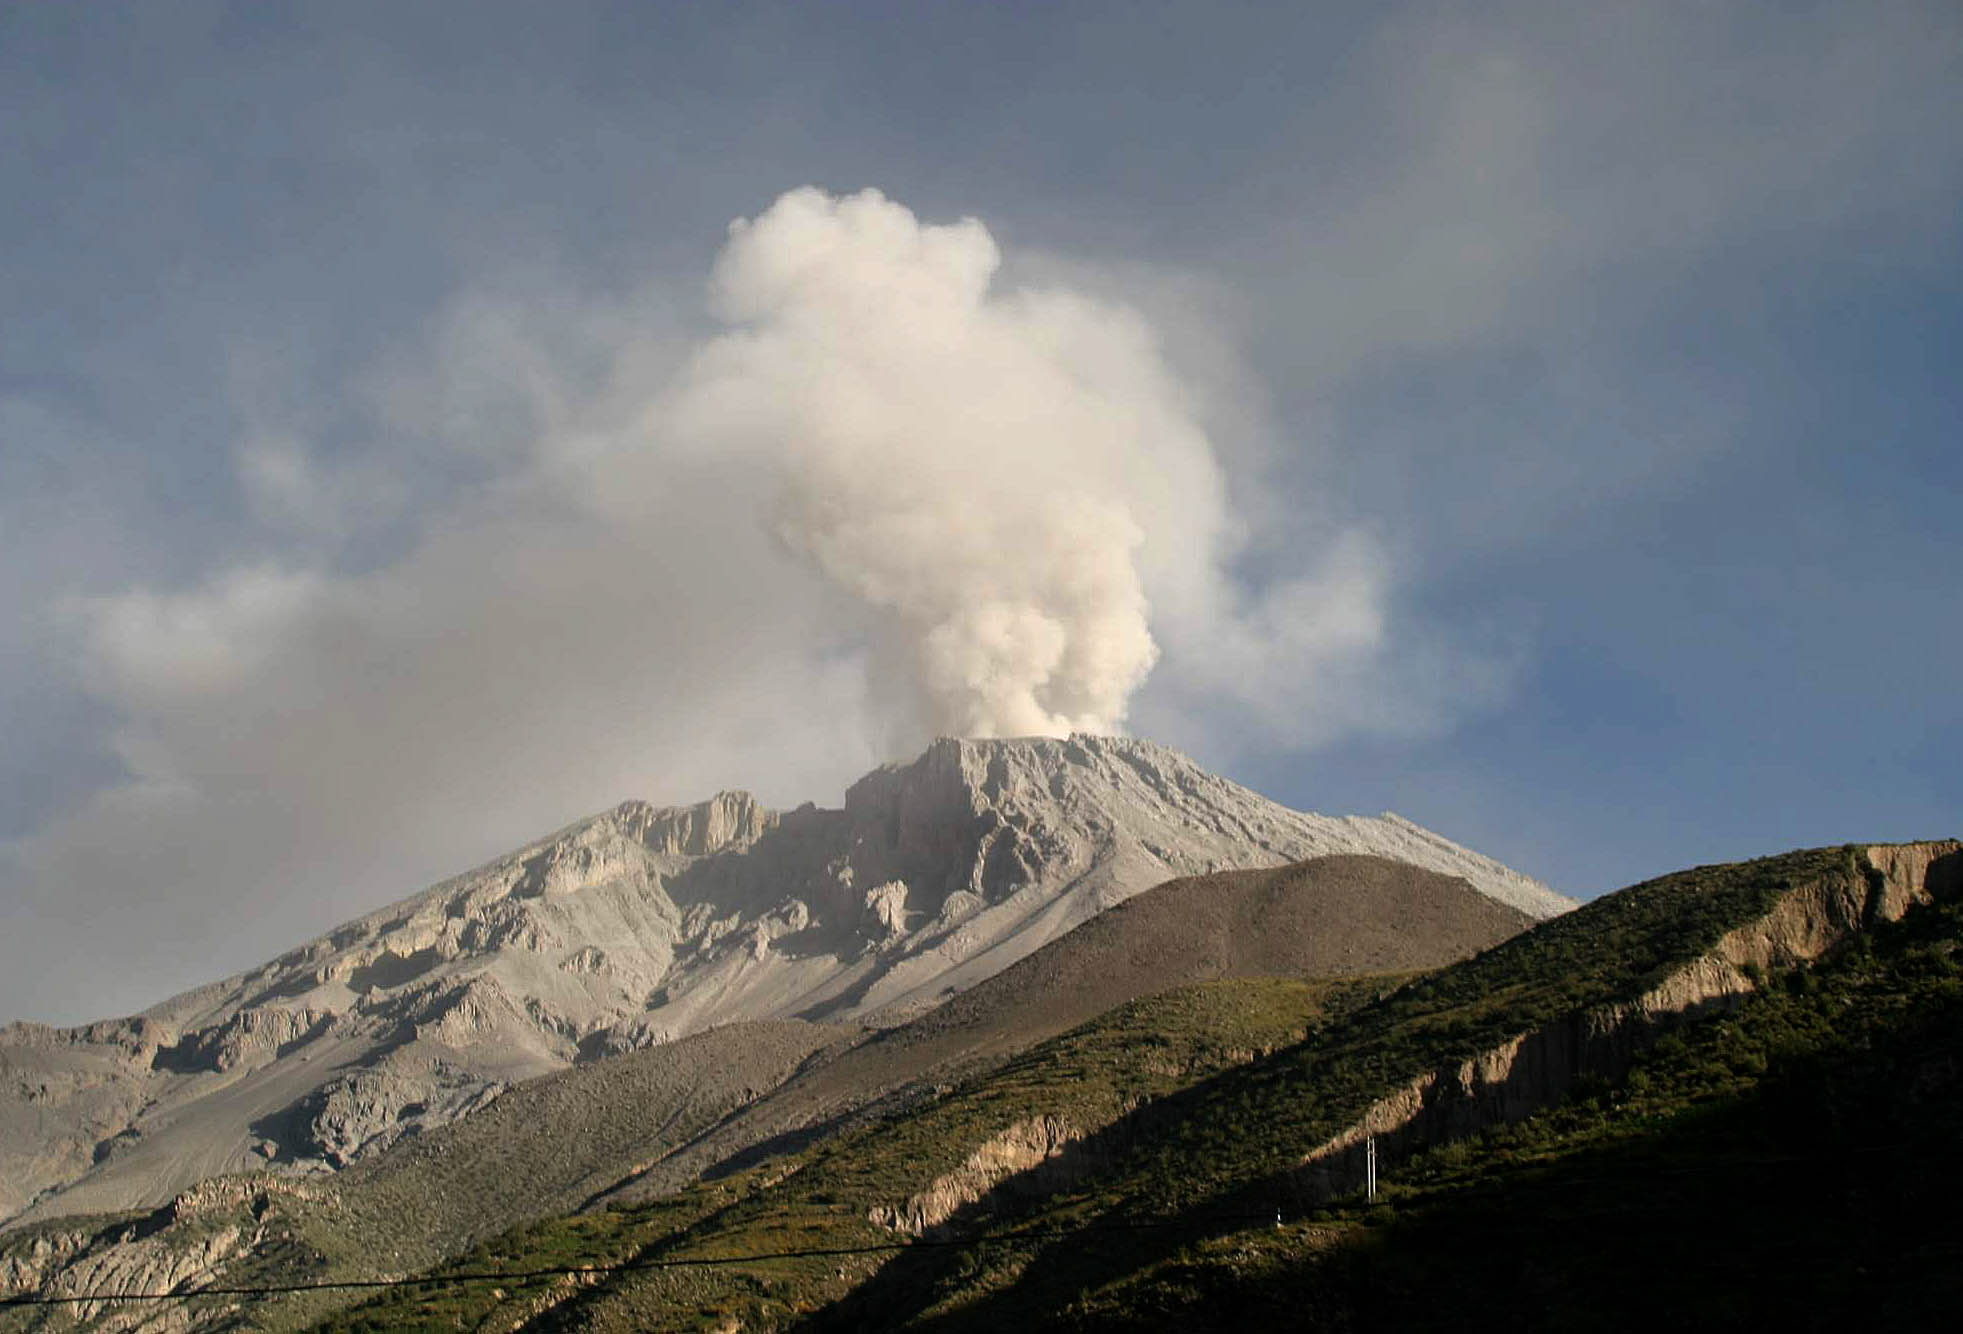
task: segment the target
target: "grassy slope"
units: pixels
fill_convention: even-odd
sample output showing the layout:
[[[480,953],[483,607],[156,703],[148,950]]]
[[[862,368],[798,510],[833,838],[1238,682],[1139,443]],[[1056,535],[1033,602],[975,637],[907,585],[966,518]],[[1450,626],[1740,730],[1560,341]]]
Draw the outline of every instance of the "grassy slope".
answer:
[[[1504,1038],[1584,1007],[1636,997],[1677,966],[1708,950],[1725,931],[1763,915],[1789,888],[1817,880],[1860,882],[1861,868],[1850,850],[1832,849],[1679,873],[1612,896],[1364,1006],[1289,1049],[1196,1081],[1127,1115],[1100,1137],[1100,1172],[1015,1217],[1012,1225],[1062,1235],[998,1242],[973,1250],[918,1250],[901,1255],[814,1322],[824,1328],[882,1327],[913,1320],[978,1328],[1042,1322],[1089,1294],[1120,1283],[1207,1239],[1244,1230],[1246,1219],[1293,1207],[1293,1169],[1304,1151],[1345,1126],[1384,1093],[1441,1064],[1466,1058]],[[781,1278],[773,1299],[779,1312],[830,1293]],[[605,1297],[582,1303],[592,1328],[613,1324]],[[770,1320],[768,1301],[708,1307]],[[1005,1221],[977,1217],[969,1226],[1000,1231]]]
[[[1122,1154],[1100,1178],[1053,1198],[1022,1221],[1068,1235],[1066,1240],[996,1245],[980,1256],[921,1253],[900,1258],[836,1312],[835,1325],[889,1325],[926,1317],[981,1328],[1037,1320],[1205,1238],[1241,1230],[1241,1220],[1297,1208],[1294,1168],[1305,1152],[1351,1123],[1378,1098],[1427,1071],[1465,1059],[1514,1034],[1581,1009],[1638,996],[1678,965],[1706,952],[1727,930],[1760,916],[1795,885],[1826,879],[1860,883],[1861,869],[1849,849],[1826,849],[1678,873],[1605,897],[1466,961],[1426,976],[1299,1046],[1201,1083],[1139,1114]]]
[[[1218,981],[1127,1004],[1091,1024],[1040,1045],[993,1073],[892,1122],[854,1132],[797,1156],[696,1187],[656,1204],[563,1220],[504,1237],[460,1259],[453,1269],[533,1268],[553,1257],[605,1264],[636,1257],[722,1255],[887,1242],[893,1235],[866,1220],[872,1207],[901,1201],[960,1164],[976,1146],[1011,1125],[1045,1114],[1090,1130],[1117,1121],[1131,1108],[1269,1049],[1301,1039],[1313,1025],[1375,993],[1381,982]],[[670,1271],[621,1279],[557,1308],[550,1323],[624,1329],[685,1327],[739,1309],[779,1321],[841,1295],[866,1277],[876,1258],[775,1261],[741,1268]],[[516,1318],[535,1294],[497,1295],[480,1282],[425,1297],[406,1291],[350,1312],[331,1327],[352,1330],[473,1327],[499,1310]]]
[[[1328,976],[1410,971],[1435,967],[1512,936],[1532,920],[1454,878],[1373,856],[1329,856],[1275,869],[1228,872],[1167,882],[1097,915],[1060,939],[911,1022],[812,1068],[611,1197],[620,1204],[658,1198],[719,1167],[796,1149],[861,1117],[866,1107],[890,1115],[881,1097],[924,1080],[952,1083],[986,1070],[1013,1053],[1078,1026],[1135,997],[1215,978],[1267,976]]]
[[[1395,1173],[1376,1206],[1329,1210],[1307,1225],[1223,1234],[1165,1256],[1050,1308],[1064,1328],[1130,1327],[1144,1320],[1187,1328],[1236,1328],[1278,1319],[1332,1329],[1652,1330],[1675,1323],[1700,1328],[1949,1329],[1963,1309],[1963,1244],[1951,1220],[1963,1177],[1958,1101],[1963,1092],[1963,904],[1921,909],[1817,967],[1784,975],[1735,1013],[1673,1033],[1645,1055],[1621,1087],[1583,1086],[1563,1105],[1527,1122],[1421,1156]],[[964,1303],[933,1327],[979,1327],[1027,1305],[1030,1294]]]

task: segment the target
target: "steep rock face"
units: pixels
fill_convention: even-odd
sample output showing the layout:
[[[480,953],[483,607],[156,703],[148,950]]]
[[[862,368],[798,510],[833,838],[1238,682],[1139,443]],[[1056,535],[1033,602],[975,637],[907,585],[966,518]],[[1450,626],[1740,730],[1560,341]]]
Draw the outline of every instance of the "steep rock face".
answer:
[[[289,1183],[262,1177],[208,1182],[181,1194],[150,1216],[104,1228],[52,1226],[0,1256],[0,1293],[38,1292],[63,1296],[168,1292],[209,1286],[212,1274],[266,1240],[261,1221],[278,1201],[316,1198],[304,1183]],[[216,1323],[213,1317],[235,1316],[242,1303],[235,1300],[225,1308],[193,1311],[183,1302],[74,1301],[44,1310],[40,1319],[22,1311],[18,1328],[90,1329],[131,1334],[171,1334]]]
[[[986,1197],[993,1188],[1009,1177],[1026,1175],[1063,1154],[1067,1148],[1083,1139],[1082,1131],[1065,1120],[1046,1114],[1014,1123],[978,1146],[958,1168],[935,1179],[924,1189],[896,1205],[878,1205],[868,1212],[868,1221],[879,1227],[920,1236],[949,1219],[960,1209]]]
[[[273,1163],[295,1171],[331,1170],[468,1112],[519,1079],[739,1020],[793,1018],[884,1023],[901,1020],[1007,967],[1104,909],[1169,878],[1233,867],[1271,866],[1327,853],[1372,853],[1462,877],[1484,893],[1540,917],[1572,905],[1542,886],[1394,816],[1331,818],[1286,810],[1147,741],[1077,737],[984,742],[941,740],[912,763],[878,769],[849,789],[843,808],[770,812],[740,791],[685,808],[626,803],[306,944],[255,970],[175,998],[138,1017],[63,1032],[23,1024],[0,1030],[0,1221],[155,1205],[205,1177]]]

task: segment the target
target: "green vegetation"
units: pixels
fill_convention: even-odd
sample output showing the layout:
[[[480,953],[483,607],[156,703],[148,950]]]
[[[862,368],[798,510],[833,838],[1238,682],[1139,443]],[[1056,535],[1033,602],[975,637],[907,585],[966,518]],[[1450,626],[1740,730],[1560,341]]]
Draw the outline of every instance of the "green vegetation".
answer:
[[[972,1189],[928,1213],[942,1238],[974,1238],[975,1245],[916,1247],[891,1254],[813,1256],[603,1276],[547,1310],[527,1309],[535,1328],[709,1328],[734,1317],[748,1326],[996,1328],[1015,1324],[1206,1324],[1211,1312],[1323,1317],[1333,1328],[1372,1318],[1371,1294],[1406,1282],[1394,1269],[1417,1190],[1456,1200],[1479,1193],[1463,1181],[1421,1186],[1414,1172],[1487,1172],[1537,1135],[1551,1135],[1588,1105],[1641,1140],[1682,1110],[1683,1090],[1649,1093],[1660,1065],[1692,1039],[1668,1037],[1619,1089],[1586,1085],[1581,1101],[1520,1127],[1403,1165],[1380,1203],[1368,1210],[1323,1207],[1303,1194],[1300,1160],[1391,1091],[1548,1023],[1641,995],[1802,885],[1819,884],[1860,899],[1868,868],[1854,848],[1837,848],[1681,872],[1605,898],[1457,965],[1396,984],[1379,979],[1312,992],[1295,983],[1219,983],[1136,1002],[1028,1053],[989,1075],[874,1126],[674,1198],[666,1222],[632,1210],[610,1224],[608,1257],[642,1262],[893,1244],[906,1238],[867,1216],[955,1178],[979,1147],[1038,1114],[1060,1119],[1079,1137],[1046,1163],[949,1213]],[[406,1293],[351,1313],[341,1328],[451,1327],[520,1314],[486,1294],[457,1290],[428,1301]],[[521,1233],[499,1252],[520,1269],[543,1250]],[[1755,1079],[1753,1059],[1742,1057],[1733,1077]],[[1703,1044],[1725,1027],[1689,1030]]]
[[[1947,1221],[1963,1181],[1963,1145],[1956,1133],[1963,1082],[1963,906],[1946,903],[1880,926],[1826,963],[1780,975],[1737,1011],[1668,1035],[1642,1056],[1619,1087],[1590,1081],[1545,1115],[1426,1153],[1394,1173],[1375,1206],[1328,1209],[1310,1225],[1226,1234],[1186,1247],[1077,1298],[1060,1324],[1081,1328],[1128,1327],[1148,1318],[1185,1328],[1231,1328],[1281,1318],[1339,1329],[1649,1330],[1688,1318],[1696,1328],[1950,1329],[1963,1302],[1963,1245]],[[981,1303],[950,1327],[1000,1318],[1004,1303]]]
[[[1327,983],[1258,979],[1204,984],[1132,1003],[1028,1052],[991,1074],[889,1121],[722,1180],[707,1182],[651,1207],[608,1212],[517,1231],[456,1260],[450,1272],[736,1255],[891,1244],[896,1234],[868,1220],[875,1207],[899,1205],[963,1163],[983,1142],[1035,1117],[1053,1117],[1080,1132],[1093,1132],[1195,1080],[1308,1036],[1313,1027],[1364,1004],[1391,983],[1381,979]],[[575,1296],[553,1312],[555,1323],[578,1319],[621,1328],[711,1326],[727,1313],[778,1323],[812,1311],[865,1279],[882,1256],[774,1260],[736,1267],[662,1270],[625,1276]],[[495,1314],[515,1314],[532,1299],[475,1282],[428,1295],[405,1290],[348,1312],[328,1328],[351,1330],[468,1328]]]
[[[345,1295],[253,1312],[276,1326],[324,1316],[330,1330],[805,1328],[1237,1328],[1262,1323],[1338,1330],[1456,1328],[1653,1330],[1655,1325],[1919,1328],[1963,1307],[1963,1247],[1921,1221],[1955,1198],[1963,1176],[1954,1109],[1963,1087],[1963,905],[1941,904],[1871,928],[1813,967],[1749,972],[1758,994],[1668,1030],[1647,1050],[1541,1094],[1533,1116],[1421,1150],[1395,1140],[1378,1199],[1327,1198],[1302,1161],[1386,1096],[1533,1031],[1567,1032],[1579,1018],[1640,997],[1807,886],[1854,906],[1867,901],[1875,872],[1856,848],[1834,848],[1684,872],[1623,890],[1439,972],[1330,982],[1259,979],[1204,983],[1125,1004],[952,1089],[934,1089],[793,1154],[761,1160],[658,1201],[518,1227],[457,1256],[428,1277],[592,1267],[614,1271],[398,1288],[333,1315]],[[331,1238],[296,1232],[285,1270],[348,1263],[324,1250]]]

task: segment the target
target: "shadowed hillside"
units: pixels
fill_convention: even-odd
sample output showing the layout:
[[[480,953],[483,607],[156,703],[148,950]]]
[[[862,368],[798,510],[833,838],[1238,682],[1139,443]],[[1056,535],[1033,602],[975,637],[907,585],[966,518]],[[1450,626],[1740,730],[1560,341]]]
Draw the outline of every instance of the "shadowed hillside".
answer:
[[[1239,1327],[1250,1318],[1355,1329],[1479,1324],[1569,1329],[1584,1311],[1620,1328],[1711,1309],[1750,1310],[1755,1268],[1788,1253],[1818,1261],[1772,1309],[1810,1328],[1809,1302],[1851,1319],[1868,1299],[1909,1327],[1941,1304],[1952,1259],[1941,1234],[1916,1233],[1903,1214],[1881,1243],[1844,1235],[1841,1190],[1858,1172],[1815,1173],[1816,1155],[1856,1153],[1859,1137],[1883,1126],[1894,1148],[1954,1138],[1953,1092],[1963,847],[1952,844],[1822,850],[1677,874],[1623,891],[1451,967],[1401,983],[1336,985],[1279,1008],[1252,983],[1219,984],[1124,1007],[940,1098],[868,1127],[662,1201],[515,1234],[461,1263],[522,1267],[542,1253],[657,1266],[505,1300],[474,1284],[349,1311],[339,1328],[453,1327],[586,1329],[769,1328]],[[1897,1187],[1926,1203],[1948,1197],[1954,1151],[1939,1145],[1919,1180],[1900,1167],[1857,1206],[1870,1218]],[[1383,1152],[1386,1195],[1359,1205],[1350,1166],[1367,1133]],[[1709,1203],[1709,1183],[1738,1193],[1732,1208],[1671,1231],[1663,1220]],[[1900,1283],[1886,1297],[1863,1296],[1861,1271],[1886,1250]],[[860,1255],[719,1261],[812,1249],[883,1247]],[[1271,1050],[1246,1035],[1294,1025],[1303,1032]],[[1574,1274],[1570,1305],[1535,1305]],[[1818,1216],[1786,1217],[1812,1197]],[[1678,1269],[1657,1285],[1651,1261]],[[1750,1239],[1723,1245],[1750,1220]]]
[[[887,1093],[927,1080],[945,1083],[1139,996],[1214,977],[1331,976],[1427,969],[1495,944],[1529,926],[1532,919],[1445,875],[1371,856],[1330,856],[1274,870],[1231,872],[1171,881],[1102,913],[1030,957],[907,1024],[819,1064],[609,1198],[623,1203],[667,1193],[719,1165],[742,1162],[761,1145],[780,1151],[808,1141]]]

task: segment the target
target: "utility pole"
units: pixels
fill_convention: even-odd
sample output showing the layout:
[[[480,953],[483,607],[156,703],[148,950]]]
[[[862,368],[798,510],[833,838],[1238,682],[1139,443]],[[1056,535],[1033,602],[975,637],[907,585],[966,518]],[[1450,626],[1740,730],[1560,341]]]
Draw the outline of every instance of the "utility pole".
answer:
[[[1377,1148],[1374,1135],[1366,1136],[1366,1179],[1368,1200],[1374,1201],[1377,1191]]]

